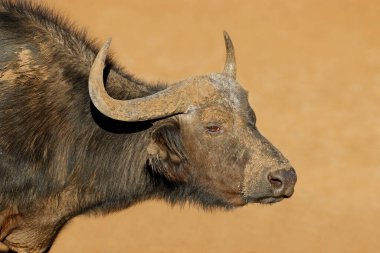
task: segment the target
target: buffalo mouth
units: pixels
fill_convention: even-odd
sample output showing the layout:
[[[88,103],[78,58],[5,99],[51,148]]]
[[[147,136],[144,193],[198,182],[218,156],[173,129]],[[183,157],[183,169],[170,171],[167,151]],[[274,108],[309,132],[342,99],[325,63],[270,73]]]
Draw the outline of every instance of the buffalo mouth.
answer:
[[[282,201],[285,197],[277,197],[270,196],[266,197],[259,197],[261,198],[248,197],[247,202],[250,203],[254,203],[267,204],[271,204]]]
[[[285,198],[283,197],[269,197],[261,199],[260,199],[258,203],[265,204],[270,204],[282,201]]]

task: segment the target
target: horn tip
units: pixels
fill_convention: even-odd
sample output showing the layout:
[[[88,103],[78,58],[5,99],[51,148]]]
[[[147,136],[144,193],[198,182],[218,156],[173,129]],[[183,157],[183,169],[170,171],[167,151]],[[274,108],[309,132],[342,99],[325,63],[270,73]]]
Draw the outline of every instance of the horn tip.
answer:
[[[224,30],[223,33],[226,46],[228,48],[232,50],[233,50],[233,44],[231,38],[227,32],[227,31]]]
[[[230,37],[227,31],[225,30],[223,30],[223,34],[225,39],[230,39]]]
[[[103,49],[104,47],[107,51],[108,50],[112,41],[112,38],[110,37],[108,38],[107,38],[103,46]]]

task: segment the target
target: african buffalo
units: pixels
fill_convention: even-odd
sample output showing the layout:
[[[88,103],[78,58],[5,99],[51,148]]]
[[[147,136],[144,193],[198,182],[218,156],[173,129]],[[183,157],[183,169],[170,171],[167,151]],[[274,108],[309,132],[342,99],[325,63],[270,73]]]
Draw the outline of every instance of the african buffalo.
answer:
[[[287,160],[256,128],[256,117],[248,102],[247,92],[237,83],[234,49],[228,33],[224,33],[227,55],[223,73],[217,73],[189,78],[170,85],[147,84],[122,70],[107,54],[110,40],[99,50],[92,41],[61,18],[45,8],[25,1],[0,0],[0,240],[13,250],[19,252],[47,252],[59,231],[72,217],[85,213],[107,213],[123,209],[143,200],[157,198],[166,200],[171,203],[188,202],[199,204],[206,208],[221,207],[230,208],[252,203],[273,203],[292,196],[296,180],[296,173]]]

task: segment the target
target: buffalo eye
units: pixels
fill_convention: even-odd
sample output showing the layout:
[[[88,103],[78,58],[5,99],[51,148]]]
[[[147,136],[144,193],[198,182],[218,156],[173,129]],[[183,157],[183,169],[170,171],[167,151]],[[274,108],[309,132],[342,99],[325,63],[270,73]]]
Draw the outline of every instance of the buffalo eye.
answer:
[[[212,134],[216,134],[221,133],[223,132],[222,127],[221,127],[217,125],[211,125],[206,127],[208,133]]]

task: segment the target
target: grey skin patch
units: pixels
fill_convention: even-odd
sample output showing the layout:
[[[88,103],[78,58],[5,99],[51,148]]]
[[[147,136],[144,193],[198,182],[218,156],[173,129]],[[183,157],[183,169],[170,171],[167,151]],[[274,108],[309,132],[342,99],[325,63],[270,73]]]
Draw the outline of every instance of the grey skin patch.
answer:
[[[39,66],[35,64],[32,50],[28,48],[21,47],[16,51],[12,52],[6,51],[4,57],[2,56],[0,60],[0,78],[4,80],[11,80],[16,79],[19,74],[21,73],[25,74],[39,68]],[[2,60],[4,59],[9,59],[8,62]]]
[[[1,34],[5,37],[0,39],[3,39],[2,44],[3,47],[0,56],[0,69],[2,69],[8,64],[15,61],[15,59],[21,59],[24,54],[24,57],[26,53],[30,55],[31,56],[38,55],[39,51],[39,49],[37,46],[28,44],[6,43],[4,43],[5,40],[10,39],[5,36],[7,35]]]
[[[244,96],[246,97],[247,93],[236,80],[223,74],[215,73],[209,75],[209,79],[216,89],[218,89],[222,95],[225,101],[223,102],[226,102],[231,105],[231,106],[234,111],[238,111],[242,106],[241,102]]]

